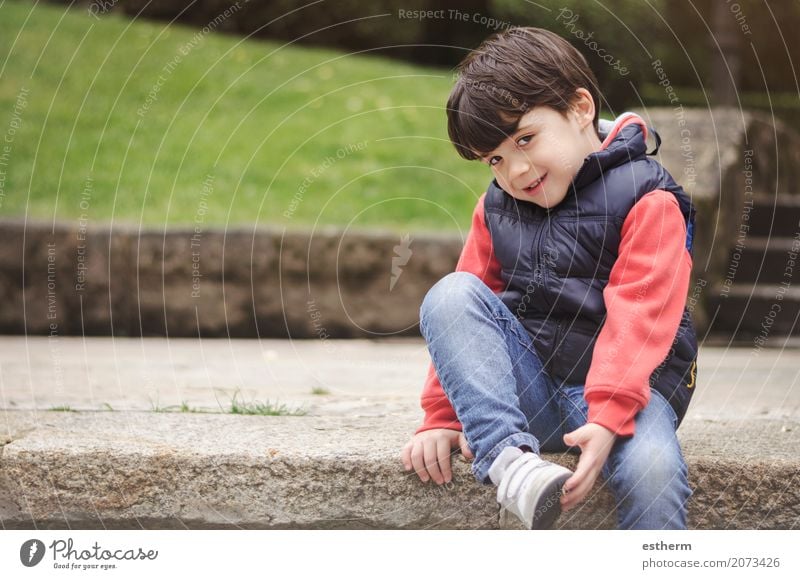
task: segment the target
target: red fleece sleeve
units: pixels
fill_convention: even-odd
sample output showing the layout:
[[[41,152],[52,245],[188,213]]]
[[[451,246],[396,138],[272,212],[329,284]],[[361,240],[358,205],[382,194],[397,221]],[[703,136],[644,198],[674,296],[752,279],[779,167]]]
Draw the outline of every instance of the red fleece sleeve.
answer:
[[[455,270],[472,273],[481,279],[495,292],[501,291],[504,287],[501,276],[501,267],[493,253],[491,237],[484,218],[484,194],[479,199],[473,213],[471,227]],[[431,363],[421,397],[421,406],[425,413],[423,424],[417,429],[417,433],[436,428],[447,428],[457,430],[463,430],[436,374],[433,364]]]
[[[595,345],[585,387],[585,395],[588,405],[588,422],[599,424],[622,436],[633,436],[635,429],[634,416],[649,403],[650,394],[649,379],[652,373],[666,358],[678,329],[685,305],[691,273],[692,259],[685,246],[686,225],[674,195],[668,191],[656,190],[649,193],[636,203],[624,222],[618,256],[603,294],[607,312],[606,320]]]

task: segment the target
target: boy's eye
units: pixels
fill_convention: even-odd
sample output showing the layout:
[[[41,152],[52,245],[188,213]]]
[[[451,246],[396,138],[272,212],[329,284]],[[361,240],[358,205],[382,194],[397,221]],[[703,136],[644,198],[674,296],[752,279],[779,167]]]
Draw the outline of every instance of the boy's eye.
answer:
[[[497,164],[501,159],[501,157],[497,156],[496,156],[489,158],[488,161],[487,161],[490,166],[493,166]]]
[[[516,144],[524,146],[532,139],[533,135],[527,135],[525,136],[519,138]]]

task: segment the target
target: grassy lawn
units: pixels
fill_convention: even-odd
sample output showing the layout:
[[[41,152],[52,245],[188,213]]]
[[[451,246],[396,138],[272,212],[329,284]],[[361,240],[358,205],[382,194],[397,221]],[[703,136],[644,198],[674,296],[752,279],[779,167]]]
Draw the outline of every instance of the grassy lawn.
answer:
[[[76,222],[83,214],[92,223],[121,222],[159,227],[200,222],[206,226],[260,223],[296,228],[316,224],[389,229],[395,231],[467,228],[476,197],[482,193],[491,174],[485,166],[460,160],[447,140],[444,107],[452,80],[448,70],[421,68],[379,58],[244,39],[175,25],[133,20],[113,14],[96,20],[83,8],[6,1],[0,11],[0,216]]]

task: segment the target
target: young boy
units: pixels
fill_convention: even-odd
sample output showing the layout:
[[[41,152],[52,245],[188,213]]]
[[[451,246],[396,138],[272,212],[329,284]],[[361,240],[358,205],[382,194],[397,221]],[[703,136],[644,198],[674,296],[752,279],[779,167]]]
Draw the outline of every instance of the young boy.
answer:
[[[472,225],[456,269],[432,288],[422,304],[420,326],[433,360],[422,396],[425,421],[401,452],[404,468],[440,485],[451,480],[450,449],[460,447],[478,481],[497,485],[499,505],[518,516],[527,528],[549,528],[562,510],[572,509],[589,493],[601,471],[616,499],[619,528],[686,528],[687,470],[675,432],[688,406],[695,382],[697,343],[686,301],[690,276],[694,210],[686,193],[646,151],[647,128],[641,118],[629,112],[600,127],[598,83],[581,54],[558,35],[536,28],[513,28],[490,37],[463,61],[447,106],[449,137],[462,157],[487,163],[495,177],[475,208]],[[539,458],[539,452],[581,451],[575,472]]]

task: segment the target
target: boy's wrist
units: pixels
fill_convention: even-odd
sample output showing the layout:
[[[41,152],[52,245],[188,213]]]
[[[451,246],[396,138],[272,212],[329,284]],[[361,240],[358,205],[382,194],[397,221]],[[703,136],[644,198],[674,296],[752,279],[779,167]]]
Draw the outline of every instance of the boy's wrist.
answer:
[[[437,416],[436,414],[426,415],[426,416],[422,425],[417,428],[415,435],[425,431],[436,429],[445,429],[458,431],[462,431],[462,425],[455,419],[445,416]]]

